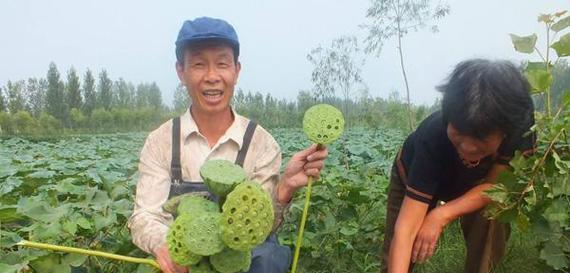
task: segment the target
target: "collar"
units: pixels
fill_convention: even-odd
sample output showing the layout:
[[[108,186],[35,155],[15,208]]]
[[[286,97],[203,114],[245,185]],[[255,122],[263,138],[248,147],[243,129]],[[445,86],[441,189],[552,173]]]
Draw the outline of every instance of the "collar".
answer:
[[[233,117],[234,115],[234,120],[230,126],[228,127],[223,136],[219,139],[218,143],[223,143],[229,140],[231,140],[238,144],[239,149],[241,149],[243,143],[243,139],[249,120],[242,116],[236,113],[232,107],[231,110]],[[181,123],[181,136],[185,141],[193,134],[197,134],[201,136],[199,129],[197,125],[190,112],[190,108],[188,108],[184,114],[180,117]]]

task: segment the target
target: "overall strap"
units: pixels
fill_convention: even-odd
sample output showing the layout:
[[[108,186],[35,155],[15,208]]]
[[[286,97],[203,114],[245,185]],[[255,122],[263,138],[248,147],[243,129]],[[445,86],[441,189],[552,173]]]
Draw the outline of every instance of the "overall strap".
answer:
[[[176,117],[172,119],[172,149],[171,172],[171,180],[173,184],[179,184],[182,180],[182,173],[180,161],[180,117]]]
[[[243,167],[244,161],[248,151],[253,135],[257,126],[258,125],[254,122],[250,120],[243,138],[242,146],[238,153],[236,158],[235,163],[236,164],[242,167]]]

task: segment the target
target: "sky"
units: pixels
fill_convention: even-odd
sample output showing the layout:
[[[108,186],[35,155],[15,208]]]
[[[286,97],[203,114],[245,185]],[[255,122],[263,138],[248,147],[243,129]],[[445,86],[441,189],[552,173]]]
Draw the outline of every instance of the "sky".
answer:
[[[367,33],[359,26],[369,21],[364,17],[371,0],[264,0],[175,1],[127,0],[121,1],[99,0],[55,0],[51,1],[33,0],[1,0],[0,9],[0,86],[4,86],[9,79],[13,81],[35,77],[45,77],[50,62],[55,62],[63,79],[72,65],[82,77],[88,67],[97,74],[105,68],[113,80],[120,78],[136,83],[155,81],[162,90],[164,102],[170,105],[178,82],[175,70],[174,41],[184,20],[205,16],[221,18],[231,23],[238,33],[241,49],[240,59],[242,68],[237,87],[247,91],[269,93],[274,97],[294,100],[300,90],[310,90],[313,86],[310,79],[313,66],[307,59],[307,55],[314,47],[330,45],[332,40],[343,35],[355,35],[363,41]],[[523,60],[538,60],[539,56],[516,53],[507,34],[528,35],[537,32],[540,42],[544,41],[544,27],[536,21],[539,14],[570,9],[570,0],[449,0],[450,14],[438,22],[439,32],[434,33],[427,29],[408,34],[403,40],[403,48],[412,101],[417,104],[432,104],[439,95],[434,87],[441,83],[459,61],[472,58],[507,59],[517,63]],[[372,96],[387,98],[392,91],[398,91],[403,96],[405,91],[395,39],[387,41],[380,55],[365,55],[365,64],[362,68],[362,77]]]

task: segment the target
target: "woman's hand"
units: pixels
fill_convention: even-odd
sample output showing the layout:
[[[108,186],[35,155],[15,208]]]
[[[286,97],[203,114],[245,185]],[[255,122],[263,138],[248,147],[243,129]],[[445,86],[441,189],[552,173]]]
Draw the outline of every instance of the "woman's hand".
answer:
[[[442,212],[442,208],[438,207],[429,212],[425,218],[419,231],[415,239],[413,248],[412,253],[412,262],[417,263],[423,263],[433,255],[437,246],[438,240],[445,227],[448,223],[448,221]]]

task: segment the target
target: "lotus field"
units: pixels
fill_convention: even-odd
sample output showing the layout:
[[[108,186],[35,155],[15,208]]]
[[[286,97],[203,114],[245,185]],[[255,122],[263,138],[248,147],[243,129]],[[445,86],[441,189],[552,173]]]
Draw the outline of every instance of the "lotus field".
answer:
[[[141,133],[66,137],[40,140],[13,138],[0,140],[0,273],[17,272],[65,273],[72,272],[152,272],[153,267],[101,258],[26,248],[16,244],[22,239],[33,241],[102,251],[143,258],[151,258],[133,245],[126,223],[133,207],[133,198],[137,177],[138,156],[146,135]],[[329,146],[329,153],[322,179],[314,184],[309,215],[303,241],[299,272],[378,272],[378,250],[382,240],[388,179],[392,162],[405,136],[403,132],[389,129],[366,129],[350,128],[340,140]],[[463,247],[461,238],[444,235],[437,253],[430,262],[418,268],[419,272],[459,272],[462,267]],[[294,249],[298,225],[303,204],[304,192],[300,191],[296,196],[279,234],[280,241]],[[278,129],[271,131],[281,146],[285,163],[291,154],[308,146],[309,142],[300,129]],[[524,267],[535,271],[529,261],[516,255],[524,242],[516,232],[511,242],[513,246],[506,259],[507,264],[527,263]],[[458,229],[455,224],[448,229]]]

